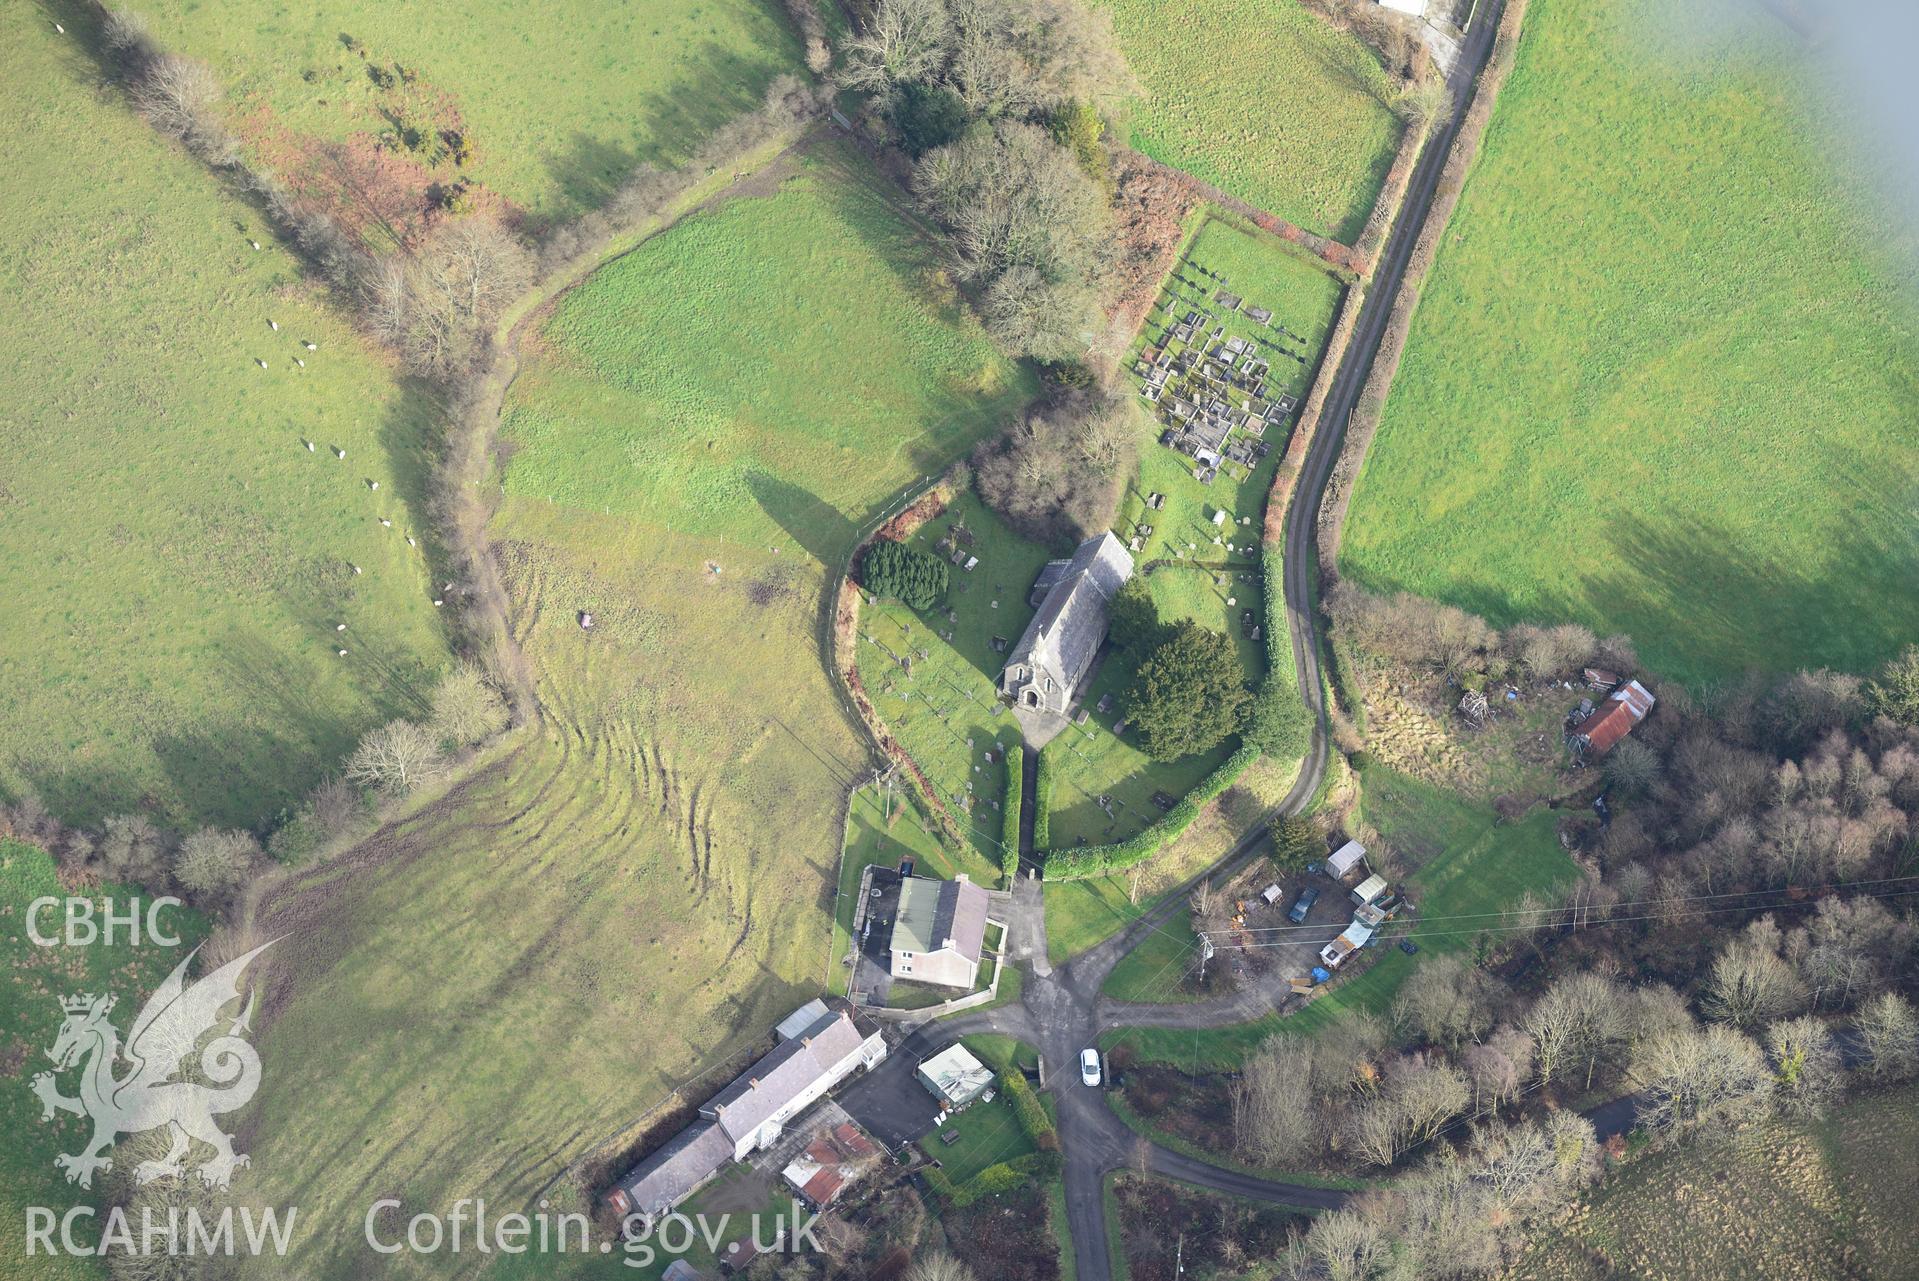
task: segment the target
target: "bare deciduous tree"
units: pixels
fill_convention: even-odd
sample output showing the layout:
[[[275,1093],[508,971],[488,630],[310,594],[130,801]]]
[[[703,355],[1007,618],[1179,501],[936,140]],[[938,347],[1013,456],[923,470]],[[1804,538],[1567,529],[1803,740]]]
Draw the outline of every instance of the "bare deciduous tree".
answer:
[[[396,720],[367,734],[349,759],[345,772],[348,779],[365,786],[396,794],[404,794],[443,776],[447,767],[438,742],[430,732],[410,721]]]
[[[1402,986],[1392,1005],[1394,1021],[1427,1041],[1452,1046],[1479,1036],[1492,1025],[1495,1009],[1504,994],[1502,983],[1461,955],[1440,956],[1414,969]]]
[[[234,142],[217,114],[222,92],[208,64],[170,51],[145,57],[131,73],[126,87],[135,106],[158,131],[179,139],[197,154],[215,164],[228,164],[234,156]]]
[[[946,0],[880,0],[864,23],[841,44],[842,62],[834,78],[841,86],[861,92],[887,93],[904,84],[931,81],[942,71],[951,56],[954,33],[953,22]]]
[[[1747,929],[1727,942],[1715,959],[1700,1000],[1708,1016],[1742,1029],[1756,1028],[1804,1008],[1809,994],[1797,972],[1780,954],[1781,934],[1770,914],[1753,922]]]
[[[1844,1064],[1831,1034],[1821,1021],[1808,1015],[1773,1023],[1767,1031],[1767,1051],[1777,1079],[1776,1098],[1783,1108],[1799,1116],[1821,1115],[1843,1092],[1845,1081]]]
[[[1258,1164],[1285,1166],[1312,1157],[1322,1144],[1321,1113],[1313,1088],[1313,1043],[1307,1038],[1283,1036],[1269,1039],[1247,1061],[1232,1091],[1236,1135],[1241,1151]]]
[[[973,1272],[953,1256],[943,1251],[936,1251],[926,1254],[917,1259],[907,1274],[907,1281],[973,1281]]]
[[[1631,1066],[1631,1079],[1643,1097],[1638,1119],[1653,1133],[1669,1134],[1709,1122],[1733,1120],[1749,1114],[1768,1097],[1775,1081],[1762,1052],[1750,1038],[1727,1026],[1718,1023],[1705,1028],[1664,1034],[1638,1047]]]
[[[1906,1080],[1919,1071],[1919,1014],[1904,996],[1888,992],[1880,995],[1865,1004],[1856,1016],[1855,1023],[1869,1070],[1883,1080]]]

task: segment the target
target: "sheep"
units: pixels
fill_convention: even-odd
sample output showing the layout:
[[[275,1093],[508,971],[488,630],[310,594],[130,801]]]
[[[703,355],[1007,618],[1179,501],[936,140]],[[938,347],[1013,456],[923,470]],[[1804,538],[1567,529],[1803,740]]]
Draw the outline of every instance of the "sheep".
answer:
[[[444,601],[440,598],[435,598],[432,602],[433,606],[437,608],[443,606]]]
[[[316,452],[316,443],[310,440],[303,440],[303,444],[309,453]]]
[[[305,363],[303,359],[296,357],[294,359],[294,363],[301,368],[305,368]]]
[[[337,655],[342,658],[346,657],[349,651],[345,648],[341,648],[337,650]]]
[[[414,537],[408,536],[406,540],[410,548],[411,547],[417,548],[417,543]]]
[[[63,25],[56,21],[53,25],[57,33],[62,35],[66,34],[66,30]]]
[[[346,459],[346,452],[343,447],[331,447],[337,459],[342,460]]]
[[[373,491],[377,491],[381,484],[376,480],[369,479],[367,482],[369,489]]]
[[[355,575],[359,575],[363,572],[361,567],[356,564],[350,564],[351,571]]]
[[[249,239],[248,243],[255,252],[262,250],[262,245],[256,240]]]
[[[392,524],[391,520],[388,518],[380,518],[380,523],[383,527],[390,528]]]
[[[317,351],[317,344],[311,341],[303,341],[303,345],[304,349],[310,352]]]
[[[347,623],[341,622],[336,624],[336,632],[344,632],[347,628]]]
[[[257,366],[263,370],[268,369],[268,363],[263,359],[255,358]]]
[[[267,322],[270,328],[274,332],[278,332],[280,327],[276,320],[269,318]]]

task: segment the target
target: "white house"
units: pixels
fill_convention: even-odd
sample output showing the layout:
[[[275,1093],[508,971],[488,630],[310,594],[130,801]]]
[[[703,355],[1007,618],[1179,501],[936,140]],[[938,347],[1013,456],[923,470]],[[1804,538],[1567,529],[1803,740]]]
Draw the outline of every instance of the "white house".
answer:
[[[750,1152],[769,1146],[781,1136],[785,1124],[856,1070],[873,1066],[887,1055],[886,1047],[878,1031],[864,1037],[845,1012],[826,1014],[803,1031],[782,1042],[700,1109],[700,1115],[715,1122],[731,1143],[734,1161],[743,1160]]]

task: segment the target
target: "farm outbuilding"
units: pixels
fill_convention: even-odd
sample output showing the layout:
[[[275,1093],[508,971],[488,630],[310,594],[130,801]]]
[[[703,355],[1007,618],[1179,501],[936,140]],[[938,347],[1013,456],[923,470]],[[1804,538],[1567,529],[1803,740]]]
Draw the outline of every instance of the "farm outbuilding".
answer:
[[[1374,931],[1373,927],[1355,920],[1336,938],[1320,952],[1321,963],[1330,968],[1336,969],[1355,951],[1364,946],[1373,937]]]
[[[1331,855],[1327,862],[1327,868],[1330,875],[1342,880],[1364,864],[1366,853],[1365,847],[1355,840],[1348,840]]]
[[[961,1045],[954,1045],[927,1059],[918,1066],[917,1078],[948,1110],[957,1110],[970,1104],[991,1089],[995,1077],[994,1072]]]
[[[1368,906],[1385,894],[1388,888],[1388,883],[1384,877],[1376,873],[1367,878],[1352,891],[1353,902],[1362,907]]]
[[[1595,755],[1603,755],[1630,733],[1654,706],[1656,699],[1639,681],[1633,680],[1613,691],[1604,704],[1573,727],[1569,734],[1569,740],[1575,748],[1582,749]]]

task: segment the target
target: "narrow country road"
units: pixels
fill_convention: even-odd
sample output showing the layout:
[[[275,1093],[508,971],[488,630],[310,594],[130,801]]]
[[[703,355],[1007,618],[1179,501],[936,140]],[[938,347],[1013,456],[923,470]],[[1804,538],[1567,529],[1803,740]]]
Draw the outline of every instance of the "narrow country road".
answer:
[[[899,1047],[898,1058],[913,1063],[966,1035],[988,1031],[1012,1036],[1036,1046],[1057,1105],[1068,1221],[1079,1281],[1109,1281],[1113,1275],[1105,1214],[1104,1179],[1118,1169],[1140,1169],[1230,1195],[1315,1209],[1337,1208],[1347,1197],[1342,1191],[1264,1179],[1165,1148],[1135,1133],[1109,1108],[1104,1091],[1085,1087],[1078,1080],[1077,1056],[1108,1030],[1124,1026],[1205,1028],[1247,1021],[1277,1008],[1283,994],[1255,989],[1212,1002],[1156,1007],[1101,998],[1101,987],[1121,959],[1184,908],[1186,894],[1175,893],[1119,933],[1056,969],[1048,963],[1041,886],[1028,872],[1015,887],[1009,947],[1034,973],[1019,1003],[921,1026]],[[1330,755],[1315,603],[1316,525],[1325,486],[1343,444],[1346,425],[1372,363],[1476,79],[1487,63],[1504,0],[1490,0],[1477,15],[1450,83],[1450,109],[1424,145],[1344,358],[1335,371],[1285,524],[1283,589],[1299,689],[1316,722],[1313,744],[1293,788],[1273,816],[1297,813],[1318,792]],[[1261,822],[1203,875],[1230,874],[1253,857],[1269,826]],[[1022,855],[1027,854],[1030,827],[1022,814]],[[1032,793],[1030,773],[1023,801]]]

